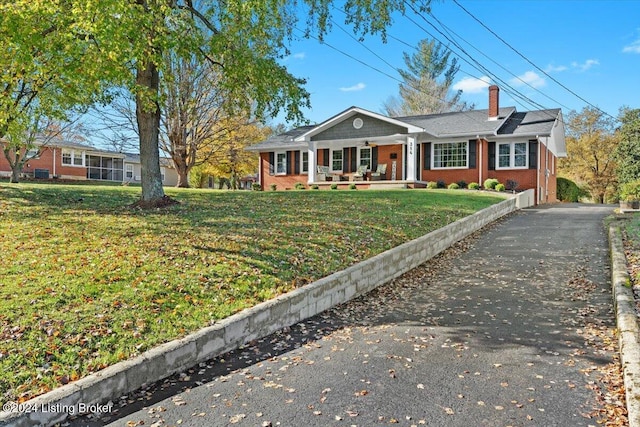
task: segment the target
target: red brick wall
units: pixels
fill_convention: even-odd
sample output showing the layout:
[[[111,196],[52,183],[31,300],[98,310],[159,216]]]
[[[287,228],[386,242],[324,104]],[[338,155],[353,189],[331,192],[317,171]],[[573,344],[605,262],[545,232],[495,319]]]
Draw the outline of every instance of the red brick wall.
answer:
[[[51,177],[54,175],[54,169],[56,175],[62,178],[73,179],[86,179],[86,167],[81,167],[63,166],[61,162],[61,148],[45,147],[41,152],[39,158],[30,160],[25,165],[23,169],[23,173],[33,173],[35,169],[48,169]],[[0,171],[5,172],[10,172],[11,170],[9,164],[4,155],[0,155]],[[54,152],[55,154],[55,168],[54,165]]]

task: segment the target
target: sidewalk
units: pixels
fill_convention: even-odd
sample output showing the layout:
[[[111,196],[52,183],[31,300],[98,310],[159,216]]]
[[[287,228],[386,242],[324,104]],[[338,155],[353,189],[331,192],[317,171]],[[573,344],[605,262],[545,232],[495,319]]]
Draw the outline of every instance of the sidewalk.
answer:
[[[613,210],[609,207],[574,205],[554,205],[519,212],[454,247],[442,255],[378,290],[220,358],[114,403],[116,410],[103,420],[79,419],[69,425],[150,425],[213,426],[238,425],[256,426],[401,425],[457,426],[597,426],[596,418],[589,418],[601,407],[597,400],[599,370],[615,361],[615,349],[607,340],[615,341],[606,232],[602,220]]]

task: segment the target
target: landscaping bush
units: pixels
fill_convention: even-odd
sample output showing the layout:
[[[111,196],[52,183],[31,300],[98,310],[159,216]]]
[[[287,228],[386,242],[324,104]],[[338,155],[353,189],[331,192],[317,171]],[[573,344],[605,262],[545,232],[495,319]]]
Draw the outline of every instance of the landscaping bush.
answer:
[[[499,192],[504,192],[506,188],[504,184],[499,183],[495,186],[495,190]]]
[[[493,178],[488,178],[490,179],[485,180],[483,185],[485,189],[489,190],[490,189],[495,189],[496,185],[500,183],[499,182],[497,179]]]
[[[295,189],[298,190],[305,190],[306,188],[306,187],[303,183],[299,182],[298,181],[295,185]]]
[[[270,190],[272,191],[276,191],[277,189],[277,185],[275,184],[270,184]]]
[[[518,182],[514,180],[508,179],[506,182],[505,186],[506,190],[511,191],[515,191],[518,187]]]
[[[468,185],[468,187],[469,189],[474,190],[478,190],[480,189],[480,185],[478,183],[474,182],[473,182]]]
[[[262,188],[260,184],[256,182],[252,184],[252,190],[255,191],[262,191]]]
[[[457,182],[457,186],[458,184],[459,188],[463,189],[467,188],[467,184],[466,181],[462,180],[458,181]]]
[[[438,188],[436,182],[431,181],[427,183],[427,188],[430,189],[434,189]]]
[[[637,181],[633,181],[625,183],[620,187],[620,200],[625,200],[629,201],[636,200],[640,200],[640,180],[635,180]]]
[[[319,190],[319,186],[317,184],[313,184],[311,187],[312,190]]]
[[[336,183],[332,183],[330,187],[332,191],[333,190],[337,190],[338,188],[338,184]]]
[[[352,183],[349,185],[349,189],[352,190],[356,190],[357,188],[356,184],[354,183]]]
[[[557,177],[557,197],[559,201],[566,202],[579,202],[581,198],[587,196],[587,192],[582,189],[573,181],[567,178]]]
[[[438,180],[437,183],[437,188],[442,189],[446,188],[446,184],[444,180]]]
[[[461,189],[460,188],[460,187],[458,183],[451,183],[450,185],[449,183],[448,189],[453,190]]]

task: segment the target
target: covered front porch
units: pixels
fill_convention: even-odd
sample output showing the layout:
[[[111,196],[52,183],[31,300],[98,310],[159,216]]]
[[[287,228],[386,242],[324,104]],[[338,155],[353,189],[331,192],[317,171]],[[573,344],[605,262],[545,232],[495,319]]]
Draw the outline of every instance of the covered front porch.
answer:
[[[392,186],[405,187],[418,181],[419,177],[419,147],[414,136],[398,134],[381,137],[360,139],[342,139],[314,141],[308,141],[308,151],[303,154],[302,162],[307,161],[307,184],[321,186],[335,184],[341,185],[355,184],[360,187],[383,186]]]

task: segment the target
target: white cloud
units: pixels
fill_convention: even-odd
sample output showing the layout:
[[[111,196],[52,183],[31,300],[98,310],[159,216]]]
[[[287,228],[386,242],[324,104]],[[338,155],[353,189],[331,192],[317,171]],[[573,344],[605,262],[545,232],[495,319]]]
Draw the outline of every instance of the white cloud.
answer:
[[[533,71],[528,71],[523,74],[517,77],[510,80],[510,83],[515,86],[519,86],[528,85],[534,88],[539,88],[545,86],[546,82],[542,77]]]
[[[599,61],[595,59],[588,59],[583,63],[581,64],[576,62],[572,62],[572,67],[577,68],[581,71],[583,72],[588,70],[594,66],[599,65]]]
[[[640,54],[640,39],[639,39],[624,47],[623,50],[624,53],[636,53]]]
[[[484,91],[490,85],[491,79],[487,76],[483,76],[479,78],[471,77],[465,77],[451,87],[455,90],[461,90],[465,93],[469,94],[476,93],[480,93]]]
[[[550,73],[566,71],[569,68],[566,66],[562,65],[556,66],[552,64],[550,64],[546,67],[545,72]]]
[[[292,54],[284,58],[284,61],[288,61],[292,59],[298,60],[302,60],[305,59],[306,55],[306,53],[304,52],[300,52],[298,53]]]
[[[363,90],[366,86],[365,84],[360,82],[360,83],[350,87],[341,87],[339,90],[343,92],[350,92]]]

